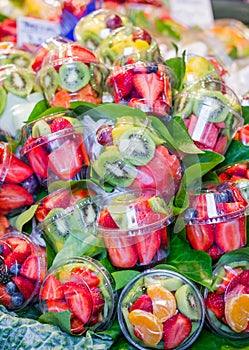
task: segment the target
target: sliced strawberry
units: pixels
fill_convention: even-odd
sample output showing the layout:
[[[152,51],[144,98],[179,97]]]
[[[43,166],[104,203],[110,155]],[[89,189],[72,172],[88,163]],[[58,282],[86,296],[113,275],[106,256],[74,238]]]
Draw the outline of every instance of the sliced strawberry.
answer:
[[[151,74],[135,74],[133,77],[133,84],[136,89],[141,96],[147,100],[150,104],[154,104],[157,99],[162,92],[164,87],[164,83],[163,81],[158,74],[154,73],[149,73]]]
[[[249,270],[245,270],[239,275],[240,279],[240,282],[241,284],[247,286],[245,287],[249,287]]]
[[[24,206],[28,206],[32,204],[33,204],[34,200],[31,194],[25,189],[21,186],[16,184],[9,184],[5,183],[1,185],[0,194],[0,214],[4,215],[8,214],[13,210],[15,210]]]
[[[117,224],[116,224],[111,215],[107,209],[102,209],[104,210],[101,210],[98,221],[98,224],[103,227],[110,228],[118,228]]]
[[[0,284],[0,303],[5,306],[7,307],[11,307],[12,305],[11,299],[11,295],[6,292],[6,287],[4,285]]]
[[[149,295],[145,294],[144,294],[139,297],[138,298],[132,305],[129,311],[130,312],[134,310],[139,309],[148,312],[153,313],[153,310],[152,301]]]
[[[133,75],[131,71],[132,70],[127,70],[121,73],[115,74],[115,76],[113,76],[113,87],[115,90],[115,91],[119,98],[121,98],[121,99],[126,96],[130,93],[133,87]]]
[[[90,290],[92,298],[93,305],[92,316],[95,316],[102,312],[105,304],[105,300],[100,288],[96,287],[91,287]]]
[[[28,256],[24,262],[21,267],[20,274],[25,277],[34,281],[40,280],[39,279],[39,275],[38,277],[39,269],[39,263],[37,255],[33,254],[32,254]]]
[[[70,202],[70,196],[68,191],[63,189],[52,193],[51,193],[42,200],[42,204],[44,208],[45,208],[49,211],[54,208],[63,208],[63,209],[67,208]]]
[[[66,128],[72,128],[72,124],[66,119],[62,117],[57,117],[59,118],[55,118],[50,125],[50,128],[52,133],[57,132]]]
[[[33,295],[36,286],[28,279],[22,276],[15,276],[11,278],[17,286],[19,290],[22,294],[23,295],[25,300],[29,300]]]
[[[163,331],[164,349],[173,349],[179,346],[190,334],[192,327],[192,326],[191,322],[189,318],[182,314],[178,313],[167,320],[163,325]]]
[[[161,232],[160,230],[156,230],[154,231],[150,231],[152,232],[139,236],[139,234],[136,238],[136,244],[135,248],[138,256],[139,263],[142,265],[149,265],[153,260],[161,244]]]
[[[217,245],[213,244],[206,252],[209,254],[213,261],[217,261],[224,253]]]
[[[15,263],[22,264],[25,260],[30,254],[31,252],[31,248],[29,243],[24,240],[21,240],[20,244],[16,246],[13,250],[8,256],[5,260],[5,264],[9,267],[13,264]]]
[[[73,189],[71,195],[70,202],[69,206],[73,206],[74,205],[80,200],[89,196],[90,196],[90,194],[88,190],[84,189]]]
[[[216,143],[215,147],[213,149],[214,153],[215,152],[223,155],[225,152],[227,148],[228,144],[228,137],[225,135],[221,135],[223,136],[219,136]]]
[[[248,145],[249,143],[249,125],[247,125],[249,124],[245,125],[239,130],[237,134],[238,134],[238,138],[240,142],[241,141],[244,145]]]
[[[0,254],[2,257],[7,258],[8,255],[11,254],[12,250],[11,244],[10,246],[7,242],[2,241],[1,243],[0,241]]]
[[[99,285],[100,281],[100,280],[96,274],[91,270],[87,268],[81,267],[75,267],[72,271],[72,273],[79,275],[91,289],[91,287],[96,287]]]
[[[52,274],[50,274],[46,279],[40,293],[40,298],[43,300],[49,300],[62,299],[64,298],[64,294],[62,285],[58,279]]]
[[[74,334],[80,334],[84,332],[84,324],[80,319],[76,317],[72,314],[71,317],[70,322],[71,332]]]
[[[245,209],[245,202],[240,202],[236,201],[238,202],[224,203],[218,203],[217,206],[218,207],[221,214],[228,214],[238,212]]]
[[[46,179],[47,178],[48,168],[48,153],[46,149],[41,146],[36,146],[27,153],[27,157],[30,165],[34,172],[38,177],[42,179]]]
[[[243,284],[237,283],[237,284],[233,286],[233,282],[234,280],[238,281],[237,276],[233,278],[231,282],[228,286],[225,293],[225,301],[231,297],[234,296],[238,296],[243,294],[247,294],[248,291],[246,286],[242,285]],[[230,288],[230,284],[231,286],[233,288]]]
[[[42,63],[45,57],[48,52],[48,49],[45,48],[41,46],[42,47],[39,47],[38,51],[35,56],[31,66],[34,71],[37,72],[41,69]]]
[[[232,268],[228,266],[227,267],[225,270],[225,275],[221,282],[220,283],[218,288],[216,291],[217,294],[221,294],[225,293],[226,290],[231,282],[236,276],[240,275],[240,274],[243,270],[240,268]]]
[[[193,249],[198,250],[206,251],[211,247],[214,242],[214,225],[212,224],[197,224],[193,225],[186,225],[186,232],[187,238],[189,241]]]
[[[225,305],[224,296],[223,294],[219,294],[215,292],[213,293],[209,293],[205,301],[205,303],[206,307],[212,311],[216,316],[216,317],[220,319],[221,318],[224,316]]]
[[[241,248],[246,244],[246,221],[244,216],[237,218],[225,222],[217,223],[215,227],[215,237],[214,235],[215,243],[225,252],[227,252]]]
[[[40,222],[44,221],[44,220],[48,214],[49,212],[50,211],[43,206],[39,206],[36,211],[35,213],[35,217],[38,222]]]
[[[64,294],[66,301],[74,315],[78,318],[85,324],[88,322],[91,316],[93,306],[91,294],[89,290],[84,286],[76,283],[71,282],[67,282],[63,284],[63,288]]]
[[[239,163],[228,167],[225,172],[226,172],[226,174],[232,175],[236,175],[244,177],[246,176],[247,168],[247,163]]]
[[[69,45],[68,45],[65,51],[65,57],[72,57],[85,63],[98,63],[98,59],[95,54],[91,51],[84,47],[79,45],[79,44],[74,43]]]
[[[24,180],[28,178],[33,174],[33,170],[24,162],[18,158],[13,154],[11,154],[11,159],[5,179],[5,182],[11,183],[15,183],[17,184],[24,181]]]
[[[6,243],[10,245],[11,249],[14,250],[18,245],[22,244],[24,239],[17,236],[12,236],[14,237],[9,237],[6,239]]]
[[[82,166],[82,158],[79,153],[77,144],[71,140],[67,140],[57,149],[50,153],[49,157],[49,166],[52,171],[62,180],[70,180],[81,170]]]
[[[49,313],[50,312],[61,312],[69,310],[69,307],[65,300],[61,299],[48,299],[46,302],[47,308]]]

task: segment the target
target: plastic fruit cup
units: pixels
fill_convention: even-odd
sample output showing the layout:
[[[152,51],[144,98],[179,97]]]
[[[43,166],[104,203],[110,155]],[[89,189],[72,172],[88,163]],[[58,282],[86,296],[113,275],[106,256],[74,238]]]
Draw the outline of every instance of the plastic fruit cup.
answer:
[[[155,39],[145,30],[139,27],[133,26],[123,26],[112,31],[102,42],[99,48],[99,56],[102,62],[106,64],[108,67],[112,68],[114,62],[122,57],[137,54],[140,59],[144,59],[148,61],[156,61],[161,60],[161,56],[159,47]]]
[[[177,95],[176,96],[174,102],[174,115],[182,117],[189,134],[194,142],[200,149],[213,151],[224,155],[237,130],[243,125],[243,119],[241,115],[241,108],[238,97],[235,94],[229,87],[219,81],[212,80],[205,79],[207,80],[201,80]]]
[[[1,54],[0,61],[0,66],[10,65],[8,64],[14,65],[22,69],[23,68],[29,68],[31,64],[31,55],[29,52],[22,50],[17,49],[14,43],[10,42],[1,42],[0,45],[0,50]]]
[[[234,141],[235,140],[241,141],[245,146],[248,146],[249,144],[249,124],[246,124],[244,125],[240,128],[239,129],[234,137]]]
[[[75,335],[79,335],[90,329],[94,331],[99,331],[107,328],[112,320],[115,308],[116,300],[116,294],[114,291],[114,281],[112,277],[104,267],[97,261],[88,257],[73,257],[73,258],[62,260],[56,265],[51,267],[41,287],[39,296],[40,302],[40,307],[42,312],[54,312],[59,314],[64,311],[68,311],[68,315],[64,316],[69,318],[70,326],[68,332]]]
[[[206,310],[206,318],[207,324],[213,331],[226,338],[237,339],[244,339],[249,337],[248,329],[249,297],[249,293],[248,289],[249,283],[249,262],[248,258],[233,258],[224,260],[224,262],[218,263],[213,271],[212,290],[206,288],[203,295],[204,295]]]
[[[18,310],[23,308],[29,304],[35,301],[39,293],[39,289],[46,273],[46,254],[45,249],[35,244],[25,235],[16,231],[14,231],[1,237],[0,242],[0,303],[10,310]]]
[[[85,47],[95,52],[98,48],[103,40],[114,30],[122,26],[125,26],[131,24],[128,19],[123,15],[117,12],[110,9],[100,9],[91,13],[86,16],[81,18],[76,25],[74,31],[74,37],[76,41],[80,43]]]
[[[15,215],[19,213],[25,209],[29,205],[33,204],[34,200],[33,195],[35,195],[39,187],[38,181],[31,167],[26,163],[20,159],[14,154],[10,151],[10,147],[8,143],[4,142],[0,142],[0,214],[7,215]]]
[[[203,299],[201,294],[192,282],[180,274],[169,270],[152,269],[144,272],[133,279],[128,283],[121,293],[118,303],[118,320],[122,331],[127,340],[134,346],[139,349],[187,349],[196,340],[200,333],[204,323],[205,309]]]
[[[108,80],[109,85],[113,95],[114,102],[130,106],[131,107],[138,108],[150,115],[155,115],[159,117],[164,117],[163,119],[166,123],[171,119],[172,105],[172,84],[174,84],[174,72],[163,64],[154,62],[145,62],[138,60],[133,63],[122,65],[117,64],[114,68]],[[131,62],[135,61],[131,57]],[[129,59],[125,62],[129,62]]]
[[[172,213],[161,196],[154,191],[148,191],[143,193],[137,192],[125,192],[116,194],[112,196],[111,195],[99,201],[100,212],[98,218],[98,224],[95,232],[102,238],[110,260],[113,265],[118,268],[130,268],[134,267],[142,269],[153,266],[165,260],[169,252],[169,245],[167,233],[167,227],[173,220]]]
[[[83,127],[79,120],[75,118],[66,112],[62,112],[53,114],[27,124],[22,129],[22,141],[23,145],[20,151],[21,156],[26,160],[33,170],[41,184],[49,186],[52,183],[59,180],[64,181],[75,179],[81,179],[84,174],[84,167],[89,165],[89,159],[84,144],[82,133]]]
[[[70,43],[64,43],[56,49],[54,49],[48,52],[43,61],[42,66],[37,76],[38,81],[49,105],[53,107],[56,106],[60,106],[70,109],[70,102],[81,101],[96,104],[100,104],[102,101],[102,96],[105,90],[105,80],[108,74],[108,72],[105,66],[99,62],[95,55],[89,50],[78,45]]]
[[[186,229],[186,236],[192,248],[198,250],[206,251],[214,261],[218,260],[224,253],[241,248],[246,245],[247,241],[246,218],[246,212],[248,204],[235,183],[223,183],[219,184],[207,184],[201,189],[189,194],[189,208],[185,211]]]

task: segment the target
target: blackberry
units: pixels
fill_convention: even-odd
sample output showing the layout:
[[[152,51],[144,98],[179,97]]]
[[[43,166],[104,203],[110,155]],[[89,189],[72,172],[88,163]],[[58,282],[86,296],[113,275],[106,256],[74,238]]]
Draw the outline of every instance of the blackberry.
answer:
[[[11,277],[8,271],[8,270],[7,266],[2,264],[1,266],[0,264],[0,283],[3,284],[7,284],[10,280],[11,282]]]

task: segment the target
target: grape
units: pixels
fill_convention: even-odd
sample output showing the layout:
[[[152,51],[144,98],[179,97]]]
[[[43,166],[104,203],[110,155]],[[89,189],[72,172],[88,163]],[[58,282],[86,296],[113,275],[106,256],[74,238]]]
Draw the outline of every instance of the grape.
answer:
[[[32,174],[32,175],[22,182],[22,187],[25,188],[28,192],[32,194],[38,191],[39,187],[39,183],[37,179],[35,174]]]
[[[106,26],[106,27],[111,29],[113,30],[122,26],[122,20],[119,16],[115,14],[110,14],[112,15],[107,16],[105,20]]]
[[[96,136],[98,143],[104,146],[111,145],[113,144],[112,133],[113,126],[111,125],[103,125],[97,130],[96,135]]]
[[[150,34],[146,31],[144,29],[140,29],[140,28],[134,32],[133,35],[133,41],[135,41],[139,39],[142,40],[146,41],[149,44],[151,44],[152,39]]]

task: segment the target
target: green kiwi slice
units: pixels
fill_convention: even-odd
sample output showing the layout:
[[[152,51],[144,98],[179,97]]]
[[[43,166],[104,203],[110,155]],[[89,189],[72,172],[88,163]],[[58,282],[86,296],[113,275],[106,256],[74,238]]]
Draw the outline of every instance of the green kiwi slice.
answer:
[[[49,68],[42,70],[40,74],[40,84],[43,91],[47,99],[50,100],[53,96],[58,87],[59,83],[59,76],[57,72],[53,67],[49,67]]]
[[[156,147],[155,143],[148,132],[145,130],[143,130],[139,127],[134,127],[129,129],[123,133],[119,141],[118,146],[119,150],[128,161],[132,164],[141,166],[147,164],[154,156]]]
[[[102,40],[101,39],[97,34],[91,31],[84,31],[81,36],[81,40],[80,40],[83,45],[91,50],[96,50],[96,48],[100,45]]]
[[[183,284],[180,288],[177,289],[175,293],[175,297],[176,299],[178,308],[181,313],[185,315],[192,320],[198,320],[200,317],[200,306],[196,296],[191,287],[187,284]]]
[[[32,137],[35,138],[39,137],[40,136],[45,136],[51,133],[51,130],[49,124],[43,120],[38,120],[34,125],[32,128]]]
[[[188,94],[183,93],[176,97],[176,98],[174,102],[174,108],[175,110],[174,115],[176,116],[180,116],[183,118],[187,118],[192,112],[193,111],[194,99],[187,95]]]
[[[8,59],[8,63],[11,64],[13,64],[18,67],[23,68],[29,68],[29,67],[31,63],[31,59],[29,54],[27,53],[18,51],[18,52],[13,53],[9,55]]]
[[[115,146],[110,149],[104,151],[92,165],[93,169],[100,178],[105,182],[109,183],[110,185],[117,186],[127,187],[131,185],[137,175],[137,171],[135,167],[122,159],[122,155]]]
[[[104,82],[107,77],[107,74],[105,69],[104,66],[93,64],[91,64],[90,67],[90,84],[91,86],[96,92],[101,93],[102,93],[104,86]]]
[[[12,71],[7,77],[4,81],[4,86],[7,91],[21,97],[25,97],[29,95],[33,89],[34,84],[34,80],[29,73],[28,73],[24,71]]]
[[[0,114],[1,116],[3,112],[4,112],[6,104],[7,98],[7,94],[3,86],[1,84],[0,86]]]
[[[67,63],[62,65],[59,70],[59,74],[60,84],[62,88],[70,92],[75,92],[87,85],[90,80],[90,74],[88,66],[82,62],[70,62],[72,63]]]

